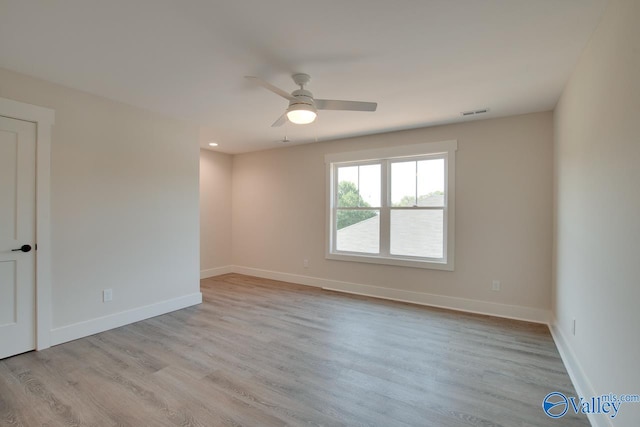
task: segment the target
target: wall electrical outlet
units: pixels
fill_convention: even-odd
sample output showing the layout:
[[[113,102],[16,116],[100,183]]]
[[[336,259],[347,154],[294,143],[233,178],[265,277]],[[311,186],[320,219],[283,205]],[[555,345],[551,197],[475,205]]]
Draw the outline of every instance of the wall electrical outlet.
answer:
[[[113,290],[111,289],[107,289],[103,290],[103,302],[107,302],[112,301],[113,297]]]
[[[309,261],[308,259],[304,259],[303,262],[303,266],[304,268],[308,268],[309,266]]]
[[[492,290],[495,291],[500,291],[501,289],[501,284],[499,280],[493,280],[492,283]]]

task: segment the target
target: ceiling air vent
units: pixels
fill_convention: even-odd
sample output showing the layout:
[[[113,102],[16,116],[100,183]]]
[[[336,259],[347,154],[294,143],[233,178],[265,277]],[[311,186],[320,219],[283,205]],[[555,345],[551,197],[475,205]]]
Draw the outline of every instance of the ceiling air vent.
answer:
[[[461,116],[472,116],[482,114],[489,112],[489,110],[488,108],[484,108],[484,109],[473,110],[469,111],[461,112]]]

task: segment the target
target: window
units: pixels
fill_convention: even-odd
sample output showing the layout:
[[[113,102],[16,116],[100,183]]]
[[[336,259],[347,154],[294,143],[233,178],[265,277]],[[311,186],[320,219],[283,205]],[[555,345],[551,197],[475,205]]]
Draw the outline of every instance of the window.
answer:
[[[326,160],[329,191],[328,233],[326,257],[332,259],[449,270],[453,270],[454,216],[454,181],[456,141],[440,142],[327,155]]]

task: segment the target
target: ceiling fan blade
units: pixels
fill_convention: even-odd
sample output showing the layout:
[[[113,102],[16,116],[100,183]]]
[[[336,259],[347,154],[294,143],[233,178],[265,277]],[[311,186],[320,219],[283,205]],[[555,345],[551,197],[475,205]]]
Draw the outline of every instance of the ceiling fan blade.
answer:
[[[338,110],[361,111],[376,111],[377,103],[373,102],[346,101],[340,100],[314,99],[315,105],[319,110]]]
[[[250,76],[245,76],[246,79],[252,81],[270,91],[286,99],[292,101],[297,99],[287,92],[265,81],[258,77]]]
[[[273,127],[279,127],[286,123],[288,119],[287,118],[286,113],[284,113],[270,126]]]

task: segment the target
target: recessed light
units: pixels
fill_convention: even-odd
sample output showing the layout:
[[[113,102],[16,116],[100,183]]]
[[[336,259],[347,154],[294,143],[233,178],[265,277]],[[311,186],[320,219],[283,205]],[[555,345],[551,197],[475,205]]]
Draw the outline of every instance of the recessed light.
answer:
[[[217,147],[219,144],[215,142],[209,142],[208,145],[212,147]]]

